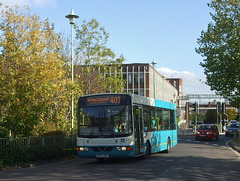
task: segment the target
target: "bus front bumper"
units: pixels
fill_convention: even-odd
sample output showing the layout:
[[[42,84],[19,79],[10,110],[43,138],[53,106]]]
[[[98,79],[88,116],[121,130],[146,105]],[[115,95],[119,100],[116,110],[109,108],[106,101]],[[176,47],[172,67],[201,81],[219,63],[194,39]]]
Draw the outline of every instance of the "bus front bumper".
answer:
[[[123,158],[134,157],[135,155],[135,150],[134,146],[90,146],[86,147],[77,147],[77,153],[78,157],[85,158]]]

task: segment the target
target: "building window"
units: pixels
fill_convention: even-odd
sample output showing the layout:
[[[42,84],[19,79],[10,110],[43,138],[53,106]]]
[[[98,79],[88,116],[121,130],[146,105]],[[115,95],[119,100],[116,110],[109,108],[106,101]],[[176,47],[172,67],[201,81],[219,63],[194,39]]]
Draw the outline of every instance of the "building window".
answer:
[[[140,73],[140,87],[143,88],[144,88],[144,73]]]
[[[137,85],[138,83],[138,73],[134,73],[134,84]],[[136,87],[136,86],[135,85],[135,87]]]
[[[129,73],[128,76],[128,84],[132,84],[132,73]]]

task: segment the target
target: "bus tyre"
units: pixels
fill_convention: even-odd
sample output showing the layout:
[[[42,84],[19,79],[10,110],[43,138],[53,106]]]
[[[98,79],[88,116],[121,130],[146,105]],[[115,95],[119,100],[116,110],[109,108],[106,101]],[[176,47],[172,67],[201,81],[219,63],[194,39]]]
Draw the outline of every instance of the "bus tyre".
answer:
[[[145,159],[149,158],[149,157],[151,153],[150,143],[148,142],[147,141],[145,149],[145,153],[143,157],[143,159]]]
[[[169,153],[171,148],[171,143],[170,138],[168,138],[167,145],[166,153]]]

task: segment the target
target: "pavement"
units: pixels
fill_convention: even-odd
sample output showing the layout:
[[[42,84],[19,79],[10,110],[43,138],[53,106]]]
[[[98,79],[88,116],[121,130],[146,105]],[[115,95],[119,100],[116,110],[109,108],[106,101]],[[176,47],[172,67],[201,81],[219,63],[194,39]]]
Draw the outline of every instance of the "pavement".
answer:
[[[228,145],[233,149],[239,153],[240,153],[240,140],[234,140],[234,136],[230,141],[226,143]],[[218,133],[221,135],[225,135],[224,131],[223,133]]]
[[[239,153],[240,153],[240,141],[231,140],[231,141],[227,144],[233,148],[231,149],[233,149]]]

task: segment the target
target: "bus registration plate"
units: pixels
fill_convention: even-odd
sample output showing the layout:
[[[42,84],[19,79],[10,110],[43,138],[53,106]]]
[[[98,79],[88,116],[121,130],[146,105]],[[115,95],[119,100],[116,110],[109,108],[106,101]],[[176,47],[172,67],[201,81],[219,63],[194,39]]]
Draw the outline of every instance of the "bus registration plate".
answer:
[[[97,154],[96,157],[99,158],[109,158],[109,155],[105,154]]]

